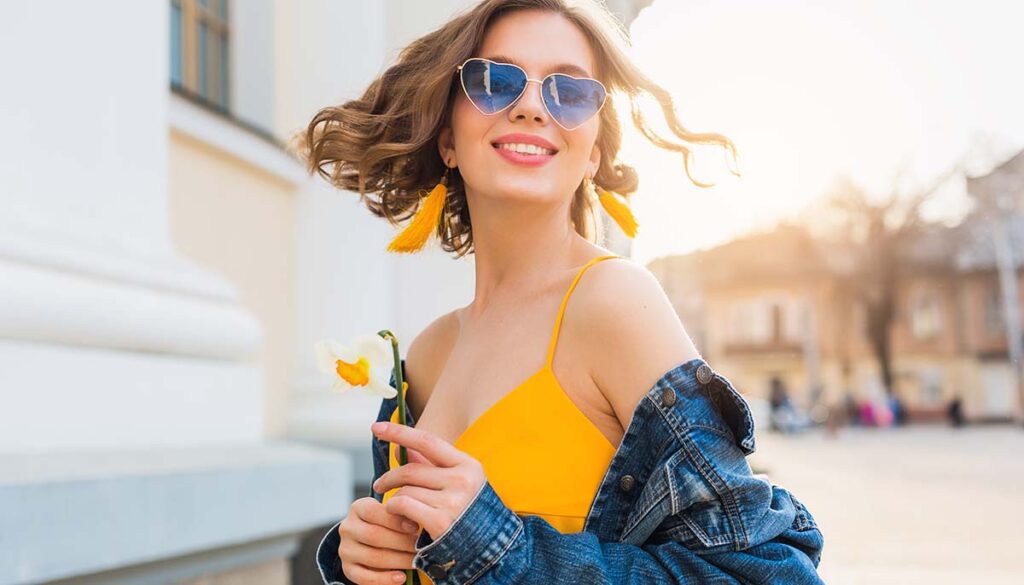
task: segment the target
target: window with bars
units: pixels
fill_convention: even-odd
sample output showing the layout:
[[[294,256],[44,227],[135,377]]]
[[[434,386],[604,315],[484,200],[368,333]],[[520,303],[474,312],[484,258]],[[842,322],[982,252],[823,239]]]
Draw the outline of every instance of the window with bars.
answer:
[[[228,0],[170,0],[170,79],[172,87],[180,88],[202,100],[225,111],[229,111],[229,27]]]

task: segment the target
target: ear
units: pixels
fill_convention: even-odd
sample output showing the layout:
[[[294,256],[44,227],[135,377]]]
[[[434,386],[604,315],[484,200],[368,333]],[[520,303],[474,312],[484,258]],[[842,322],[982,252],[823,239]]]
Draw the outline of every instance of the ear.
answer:
[[[441,158],[450,166],[457,166],[457,162],[453,138],[453,133],[451,127],[444,127],[439,131],[438,138],[438,147]]]
[[[595,141],[589,160],[590,166],[588,170],[591,177],[596,176],[600,165],[601,157],[601,153],[600,149]]]

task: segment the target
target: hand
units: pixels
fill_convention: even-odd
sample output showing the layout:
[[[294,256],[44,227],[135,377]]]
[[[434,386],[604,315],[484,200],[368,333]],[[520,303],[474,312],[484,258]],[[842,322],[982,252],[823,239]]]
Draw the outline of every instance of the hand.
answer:
[[[415,543],[419,534],[419,527],[405,518],[388,512],[382,504],[372,497],[364,497],[354,501],[349,508],[349,512],[339,525],[340,544],[338,550],[344,575],[352,581],[361,585],[392,585],[406,582],[405,569],[412,569],[415,552]],[[402,526],[406,522],[411,526]]]
[[[427,431],[404,425],[379,422],[370,426],[380,440],[403,445],[407,448],[408,463],[382,474],[373,485],[375,491],[383,493],[396,487],[402,486],[384,505],[389,512],[406,517],[418,523],[435,539],[445,532],[469,505],[487,479],[482,464],[444,439]]]

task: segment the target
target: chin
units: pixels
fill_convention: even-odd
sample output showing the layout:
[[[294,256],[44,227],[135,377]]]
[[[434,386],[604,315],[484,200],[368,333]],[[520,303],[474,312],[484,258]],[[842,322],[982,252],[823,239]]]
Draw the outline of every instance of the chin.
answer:
[[[491,191],[497,197],[504,200],[537,201],[543,201],[550,198],[550,194],[556,192],[556,188],[545,182],[536,182],[536,184],[527,183],[523,184],[510,185],[506,183],[495,187],[495,190]]]

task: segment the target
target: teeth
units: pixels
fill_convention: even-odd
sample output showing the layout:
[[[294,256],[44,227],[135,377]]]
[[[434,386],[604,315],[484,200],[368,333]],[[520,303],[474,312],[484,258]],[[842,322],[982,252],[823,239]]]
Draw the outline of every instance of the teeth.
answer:
[[[520,153],[537,155],[544,154],[554,154],[554,150],[547,149],[531,144],[505,143],[498,145],[498,148],[509,150]]]

